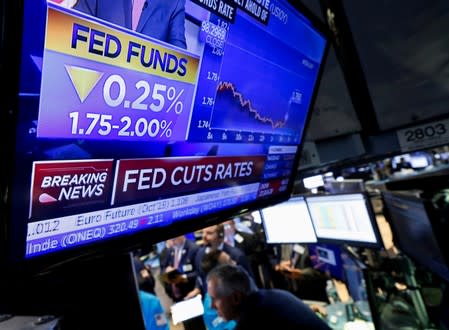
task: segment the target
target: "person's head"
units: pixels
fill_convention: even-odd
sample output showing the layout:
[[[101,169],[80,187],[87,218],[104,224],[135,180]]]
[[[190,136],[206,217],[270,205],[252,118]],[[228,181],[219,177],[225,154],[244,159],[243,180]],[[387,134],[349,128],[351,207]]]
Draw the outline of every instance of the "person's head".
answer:
[[[202,271],[206,274],[215,267],[221,264],[228,264],[235,265],[235,262],[231,259],[230,255],[225,252],[221,250],[212,250],[203,255],[200,265],[201,271]]]
[[[217,310],[218,315],[227,321],[232,320],[238,320],[242,302],[252,290],[251,287],[249,275],[241,268],[237,266],[227,264],[223,264],[212,269],[207,276],[207,282],[208,294],[210,295],[212,303],[212,307]]]
[[[236,229],[236,225],[234,219],[229,219],[231,220],[228,220],[223,223],[224,228],[225,232],[228,228],[229,231],[230,229],[232,233],[235,233]]]
[[[184,235],[182,235],[177,237],[176,237],[172,239],[172,243],[173,247],[178,247],[183,245],[186,239]]]
[[[165,247],[168,248],[174,247],[173,246],[173,239],[169,239],[165,241]]]
[[[217,249],[219,245],[223,242],[224,234],[224,228],[222,224],[218,224],[220,225],[215,225],[207,227],[203,229],[203,236],[202,234],[203,241],[206,246],[209,246],[213,249]]]

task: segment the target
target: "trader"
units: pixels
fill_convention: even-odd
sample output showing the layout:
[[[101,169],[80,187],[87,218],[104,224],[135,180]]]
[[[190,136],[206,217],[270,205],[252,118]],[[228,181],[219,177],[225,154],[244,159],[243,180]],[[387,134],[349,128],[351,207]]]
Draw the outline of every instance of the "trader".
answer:
[[[290,330],[305,329],[328,330],[331,328],[322,320],[306,305],[298,298],[287,291],[275,289],[263,289],[255,290],[251,288],[248,273],[233,265],[220,265],[211,270],[208,274],[207,281],[208,293],[212,300],[212,307],[217,309],[218,315],[227,321],[234,320],[238,323],[235,330],[266,329],[277,329]]]

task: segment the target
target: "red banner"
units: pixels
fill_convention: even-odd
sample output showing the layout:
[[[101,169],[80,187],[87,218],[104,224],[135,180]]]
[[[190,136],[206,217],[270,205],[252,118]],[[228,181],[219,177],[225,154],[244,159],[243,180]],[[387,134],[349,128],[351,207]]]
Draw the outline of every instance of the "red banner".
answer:
[[[152,200],[156,196],[160,197],[183,193],[198,192],[216,188],[222,188],[256,182],[260,180],[264,166],[265,156],[249,156],[245,157],[183,157],[148,159],[139,159],[119,160],[112,204],[134,201]]]

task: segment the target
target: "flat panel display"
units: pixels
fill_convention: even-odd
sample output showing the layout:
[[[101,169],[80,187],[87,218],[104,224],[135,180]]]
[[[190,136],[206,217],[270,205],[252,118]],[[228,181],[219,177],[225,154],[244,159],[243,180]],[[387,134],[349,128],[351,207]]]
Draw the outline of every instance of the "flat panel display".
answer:
[[[324,195],[307,196],[306,200],[316,234],[319,242],[325,242],[366,247],[376,247],[380,248],[382,245],[374,214],[369,200],[365,194],[360,193],[348,194]]]
[[[266,208],[261,209],[262,220],[267,243],[311,243],[318,242],[314,231],[309,213],[305,201],[303,197],[293,197],[286,202],[285,202]]]
[[[284,0],[245,1],[155,0],[145,2],[137,26],[132,28],[132,0],[61,1],[23,0],[23,12],[17,13],[17,19],[23,19],[23,33],[15,40],[21,44],[11,52],[20,50],[20,78],[16,108],[17,122],[7,124],[15,128],[14,173],[10,179],[8,220],[9,253],[12,259],[33,258],[89,246],[97,247],[100,242],[118,242],[125,237],[130,245],[136,234],[160,228],[174,228],[183,221],[198,227],[201,221],[279,202],[290,196],[306,124],[327,49],[327,39],[312,17]]]
[[[424,200],[409,194],[405,195],[400,193],[388,192],[383,192],[382,196],[384,203],[386,220],[390,223],[393,233],[393,239],[395,243],[401,251],[434,273],[449,282],[449,268],[435,234],[429,214],[431,206]]]

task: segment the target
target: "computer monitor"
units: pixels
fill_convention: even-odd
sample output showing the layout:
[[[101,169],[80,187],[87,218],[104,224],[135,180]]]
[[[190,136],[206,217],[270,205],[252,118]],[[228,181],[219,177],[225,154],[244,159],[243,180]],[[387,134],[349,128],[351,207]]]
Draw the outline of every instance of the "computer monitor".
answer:
[[[305,201],[303,197],[291,197],[288,201],[269,207],[261,209],[261,213],[266,242],[270,244],[275,243],[312,243],[317,242],[317,240],[312,224],[311,220]]]
[[[392,162],[393,169],[399,170],[405,167],[406,168],[418,169],[422,169],[432,164],[431,156],[424,152],[414,152],[416,153],[404,154],[393,157]]]
[[[433,207],[428,201],[410,193],[386,191],[381,193],[384,204],[384,211],[386,219],[390,224],[393,234],[393,241],[401,251],[432,272],[449,282],[449,267],[437,235],[440,235],[437,224],[433,218],[435,214]],[[448,239],[443,237],[440,239]]]
[[[343,265],[341,255],[342,251],[338,245],[320,243],[318,244],[308,244],[309,253],[313,268],[330,276],[338,280],[345,281]]]
[[[370,201],[367,195],[363,193],[357,193],[353,194],[317,195],[306,196],[306,201],[317,237],[319,242],[341,244],[346,244],[361,247],[382,248],[382,242]]]

